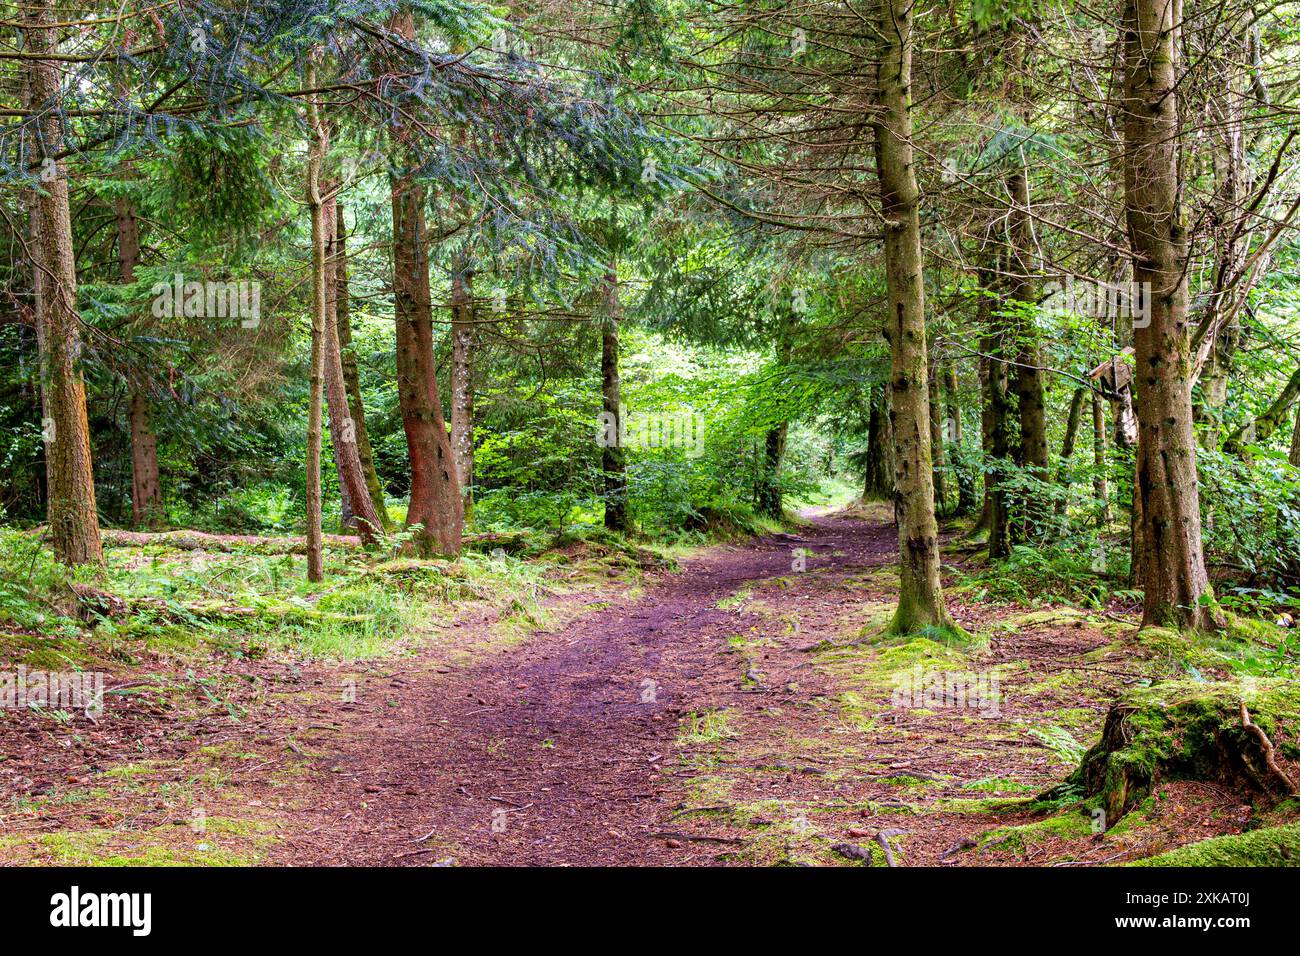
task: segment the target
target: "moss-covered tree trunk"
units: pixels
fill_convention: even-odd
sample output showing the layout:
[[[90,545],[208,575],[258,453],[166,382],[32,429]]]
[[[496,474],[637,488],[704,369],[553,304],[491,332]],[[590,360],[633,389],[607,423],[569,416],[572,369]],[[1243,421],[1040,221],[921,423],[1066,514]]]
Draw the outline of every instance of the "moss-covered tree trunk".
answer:
[[[1289,449],[1288,461],[1291,465],[1300,468],[1300,406],[1297,406]]]
[[[1133,275],[1140,289],[1149,289],[1149,321],[1134,323],[1135,401],[1139,427],[1135,495],[1138,508],[1141,587],[1144,592],[1144,625],[1213,629],[1222,625],[1222,615],[1204,600],[1210,590],[1203,559],[1195,442],[1192,423],[1192,371],[1187,306],[1187,237],[1182,219],[1178,95],[1182,0],[1128,0],[1126,7],[1124,117],[1126,218],[1133,257]]]
[[[1058,515],[1065,515],[1072,496],[1068,494],[1071,485],[1070,464],[1074,454],[1081,426],[1083,404],[1089,390],[1085,388],[1076,388],[1072,396],[1067,420],[1066,431],[1063,441],[1057,477],[1057,482],[1068,492],[1062,495],[1058,501],[1056,510]]]
[[[77,284],[66,166],[55,158],[63,149],[63,127],[59,113],[48,108],[41,123],[41,141],[37,158],[42,175],[31,208],[39,220],[40,247],[37,252],[37,269],[43,273],[38,341],[44,346],[41,360],[48,411],[43,430],[49,467],[48,524],[52,546],[59,559],[68,565],[103,564],[103,558],[97,512],[85,390],[81,369],[80,319],[77,306]],[[59,71],[54,60],[36,58],[26,61],[33,108],[58,102],[62,94]],[[57,44],[57,28],[41,26],[53,22],[54,10],[52,0],[37,0],[30,11],[31,26],[26,30],[29,51],[37,56],[53,53]]]
[[[757,489],[756,502],[758,513],[779,520],[783,514],[783,499],[781,487],[781,470],[785,455],[789,426],[788,421],[782,421],[769,428],[765,436],[763,457],[759,484]],[[789,362],[791,351],[791,338],[795,318],[793,312],[785,312],[777,328],[775,356],[779,365],[784,366]]]
[[[977,501],[973,475],[966,457],[958,375],[952,363],[944,364],[943,374],[947,421],[951,423],[951,430],[948,436],[952,448],[951,459],[958,491],[956,515],[969,515],[976,509]]]
[[[979,311],[983,333],[981,342],[982,440],[985,462],[984,485],[984,507],[980,524],[988,532],[988,554],[992,560],[1004,558],[1010,554],[1009,508],[1005,488],[1007,464],[1012,458],[1014,433],[1013,418],[1014,406],[1006,357],[1008,333],[1005,317],[992,307],[990,297],[986,294],[981,300]],[[988,293],[992,288],[992,269],[983,269],[980,274],[982,287]]]
[[[871,116],[884,236],[888,307],[883,326],[891,351],[891,417],[895,454],[895,507],[900,549],[900,595],[898,608],[889,628],[895,633],[910,633],[926,627],[952,627],[940,585],[939,554],[933,492],[929,422],[928,367],[917,182],[915,173],[911,115],[912,4],[907,0],[880,0],[877,9],[876,109]]]
[[[1076,795],[1101,800],[1109,827],[1149,795],[1160,780],[1185,779],[1202,781],[1242,791],[1245,795],[1271,802],[1296,795],[1296,783],[1278,761],[1275,747],[1290,739],[1300,725],[1300,695],[1284,680],[1260,682],[1254,690],[1243,694],[1241,686],[1208,683],[1170,682],[1130,691],[1109,710],[1100,740],[1084,755],[1078,768],[1064,783],[1044,796]]]

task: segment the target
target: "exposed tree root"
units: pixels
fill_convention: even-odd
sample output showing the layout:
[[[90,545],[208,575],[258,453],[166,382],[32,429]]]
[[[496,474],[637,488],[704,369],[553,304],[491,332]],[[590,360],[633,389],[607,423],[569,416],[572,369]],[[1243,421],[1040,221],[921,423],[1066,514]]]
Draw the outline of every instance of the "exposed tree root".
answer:
[[[1131,692],[1108,713],[1100,742],[1085,754],[1079,767],[1066,782],[1043,795],[1047,800],[1069,797],[1100,798],[1110,826],[1150,794],[1160,779],[1185,779],[1211,781],[1271,802],[1296,795],[1295,785],[1280,763],[1265,725],[1275,736],[1293,734],[1300,728],[1300,690],[1283,682],[1254,694],[1253,703],[1260,723],[1253,722],[1236,685],[1173,682]]]
[[[1249,731],[1258,741],[1263,751],[1263,758],[1267,767],[1284,787],[1289,795],[1297,795],[1297,787],[1277,763],[1274,746],[1264,731],[1251,721],[1246,704],[1243,700],[1240,704],[1240,714],[1243,727]]]

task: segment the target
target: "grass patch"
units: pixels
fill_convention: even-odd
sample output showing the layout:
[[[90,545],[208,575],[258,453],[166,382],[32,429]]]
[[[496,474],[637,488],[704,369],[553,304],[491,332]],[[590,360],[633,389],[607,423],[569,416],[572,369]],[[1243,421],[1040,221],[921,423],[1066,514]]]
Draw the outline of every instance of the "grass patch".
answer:
[[[677,739],[678,745],[683,747],[719,744],[726,740],[738,737],[739,733],[734,728],[735,713],[728,709],[721,709],[689,714],[685,718]]]

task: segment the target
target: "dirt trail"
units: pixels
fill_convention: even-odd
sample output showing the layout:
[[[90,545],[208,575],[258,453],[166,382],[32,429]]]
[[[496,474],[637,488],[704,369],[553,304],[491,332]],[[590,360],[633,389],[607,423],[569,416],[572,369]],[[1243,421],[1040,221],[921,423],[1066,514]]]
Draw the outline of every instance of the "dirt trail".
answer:
[[[816,517],[807,532],[758,539],[741,549],[720,549],[659,580],[637,602],[591,614],[554,633],[534,634],[526,643],[479,665],[445,674],[430,671],[395,675],[386,686],[359,689],[351,726],[369,728],[327,759],[332,769],[315,801],[310,834],[285,847],[286,862],[348,864],[407,862],[421,864],[451,856],[460,864],[669,864],[699,857],[698,841],[651,836],[675,829],[667,819],[682,797],[671,770],[680,715],[732,706],[746,696],[726,639],[737,632],[737,613],[717,607],[749,583],[791,576],[797,547],[864,568],[891,561],[893,528]]]
[[[958,649],[925,640],[877,643],[859,637],[880,632],[897,598],[895,531],[882,508],[870,520],[809,513],[804,529],[712,551],[653,582],[640,599],[587,615],[467,667],[438,667],[425,657],[366,684],[346,715],[326,705],[322,719],[337,721],[342,731],[323,752],[316,738],[316,771],[300,781],[294,829],[269,854],[270,863],[436,865],[812,865],[870,860],[876,865],[1022,865],[1062,860],[1074,865],[1129,859],[1244,825],[1230,796],[1180,784],[1167,788],[1146,824],[1127,833],[1096,833],[1083,816],[1046,820],[1023,799],[1064,779],[1096,732],[1130,665],[1147,652],[1124,644],[1123,627],[1066,606],[1027,612],[964,599],[950,602],[958,623],[988,640]],[[893,696],[899,677],[922,668],[1001,676],[994,706],[898,706]]]
[[[1173,780],[1136,824],[1098,834],[1077,808],[1054,817],[1025,799],[1064,779],[1097,732],[1118,690],[1148,675],[1171,676],[1168,648],[1143,645],[1116,607],[1102,613],[1057,604],[1031,609],[982,603],[978,591],[950,593],[950,609],[973,641],[879,640],[897,599],[896,537],[886,509],[877,507],[866,518],[809,513],[802,529],[708,551],[631,592],[603,585],[554,598],[555,628],[514,641],[494,605],[470,601],[452,627],[412,637],[412,654],[359,664],[353,670],[222,656],[225,677],[250,687],[243,705],[217,700],[179,716],[153,697],[122,698],[115,718],[67,737],[62,728],[28,715],[0,749],[0,777],[24,787],[0,839],[0,861],[232,862],[311,865],[817,865],[871,862],[875,865],[1092,864],[1122,861],[1248,826],[1251,810],[1219,788]],[[969,682],[960,701],[898,700],[899,684],[924,673]],[[996,675],[991,701],[969,699],[970,683],[982,693]]]

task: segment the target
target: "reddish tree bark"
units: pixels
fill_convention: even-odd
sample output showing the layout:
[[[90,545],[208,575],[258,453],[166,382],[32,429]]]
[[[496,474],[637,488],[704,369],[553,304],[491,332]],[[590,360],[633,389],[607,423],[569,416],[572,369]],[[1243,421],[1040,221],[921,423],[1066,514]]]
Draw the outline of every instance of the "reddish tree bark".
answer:
[[[411,541],[411,549],[422,555],[460,553],[464,515],[460,486],[439,395],[433,349],[432,312],[426,243],[423,187],[411,177],[394,177],[391,183],[395,315],[399,401],[410,459],[411,479],[406,526],[421,526]]]
[[[132,504],[134,525],[156,528],[161,526],[163,517],[156,437],[153,427],[148,388],[137,374],[130,373],[127,377],[132,464]],[[133,208],[128,200],[120,199],[116,203],[120,279],[125,283],[134,283],[140,253],[139,224]]]
[[[384,490],[378,476],[369,439],[356,355],[353,347],[351,325],[350,294],[346,240],[347,234],[342,204],[337,202],[334,235],[335,260],[334,265],[335,304],[334,313],[348,406],[356,442],[358,456],[371,502],[384,530],[391,530],[392,523],[386,512]]]
[[[325,275],[323,279],[327,292],[324,314],[323,369],[331,438],[340,486],[354,525],[363,542],[371,542],[384,528],[370,495],[359,455],[355,423],[351,416],[343,370],[337,322],[337,301],[338,289],[335,274],[338,248],[334,233],[336,219],[334,198],[328,197],[323,200],[322,219],[325,244]]]

